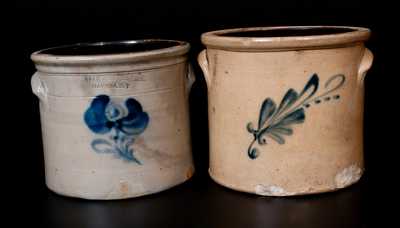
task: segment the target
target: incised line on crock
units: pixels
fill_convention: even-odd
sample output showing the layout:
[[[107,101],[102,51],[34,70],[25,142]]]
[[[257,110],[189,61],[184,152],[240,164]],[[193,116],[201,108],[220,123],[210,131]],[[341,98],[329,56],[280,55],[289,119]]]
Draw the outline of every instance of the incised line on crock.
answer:
[[[84,121],[90,130],[97,134],[107,135],[109,139],[101,138],[94,139],[91,144],[93,150],[98,153],[104,153],[113,154],[117,157],[127,161],[131,161],[141,165],[141,163],[134,155],[134,151],[132,146],[136,137],[142,133],[146,128],[149,122],[149,117],[147,113],[143,111],[141,104],[135,98],[129,98],[125,100],[124,104],[120,104],[112,101],[108,95],[97,95],[92,101],[89,107],[84,114]]]
[[[256,141],[260,145],[267,144],[267,137],[271,138],[279,144],[284,144],[285,142],[284,136],[288,136],[293,134],[293,130],[291,126],[294,124],[299,124],[305,122],[305,114],[304,107],[309,108],[313,104],[319,104],[323,101],[337,100],[340,98],[340,94],[329,95],[332,93],[341,87],[342,87],[345,81],[345,76],[342,74],[338,74],[331,77],[327,80],[324,86],[324,90],[320,95],[314,96],[317,92],[319,85],[319,78],[317,74],[313,74],[300,93],[291,88],[287,91],[277,109],[275,102],[270,98],[266,98],[263,102],[261,106],[258,123],[258,129],[254,128],[253,123],[249,122],[247,125],[247,131],[255,137],[248,147],[248,156],[252,159],[259,157],[259,150],[253,145]]]

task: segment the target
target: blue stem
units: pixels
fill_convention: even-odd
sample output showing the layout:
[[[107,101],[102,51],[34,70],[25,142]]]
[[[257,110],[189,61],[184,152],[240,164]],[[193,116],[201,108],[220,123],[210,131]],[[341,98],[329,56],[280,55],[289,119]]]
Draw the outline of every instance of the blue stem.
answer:
[[[252,159],[254,159],[258,157],[258,153],[256,148],[253,148],[253,146],[257,139],[257,133],[252,134],[254,135],[254,139],[253,140],[249,146],[248,151],[248,156]]]

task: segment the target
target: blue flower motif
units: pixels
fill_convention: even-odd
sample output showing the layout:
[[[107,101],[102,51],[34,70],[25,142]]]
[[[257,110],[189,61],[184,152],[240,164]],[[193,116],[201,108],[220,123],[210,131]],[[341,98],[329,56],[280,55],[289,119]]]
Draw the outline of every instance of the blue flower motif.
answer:
[[[149,121],[149,117],[147,113],[143,112],[141,104],[136,100],[132,98],[128,98],[125,102],[125,107],[115,103],[111,102],[109,96],[105,95],[98,95],[92,102],[90,106],[84,114],[84,118],[85,122],[90,129],[94,132],[98,134],[105,134],[109,132],[114,128],[128,135],[141,134],[145,129]]]
[[[102,138],[93,140],[92,145],[93,150],[99,153],[112,153],[128,161],[134,161],[139,164],[141,164],[133,155],[133,149],[129,147],[133,144],[135,136],[141,134],[146,128],[149,122],[149,117],[147,113],[143,111],[141,104],[133,98],[128,98],[123,105],[111,101],[110,97],[106,95],[99,95],[94,98],[89,107],[84,114],[84,121],[90,130],[97,134],[110,134],[112,142]]]

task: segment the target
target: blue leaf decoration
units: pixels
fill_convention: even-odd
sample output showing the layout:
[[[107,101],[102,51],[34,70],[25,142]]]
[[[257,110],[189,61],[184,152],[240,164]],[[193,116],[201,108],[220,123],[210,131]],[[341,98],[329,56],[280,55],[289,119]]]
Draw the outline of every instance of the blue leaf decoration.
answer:
[[[104,139],[99,138],[101,139],[96,139],[92,141],[91,145],[94,151],[98,153],[115,153],[115,150],[111,142],[108,141]]]
[[[281,126],[273,128],[274,132],[284,135],[287,135],[288,136],[293,134],[293,130],[290,128],[285,127]]]
[[[133,154],[133,150],[131,149],[126,149],[116,148],[117,154],[120,157],[127,161],[132,161],[138,163],[136,164],[141,164],[141,162],[135,158],[135,156]]]
[[[280,144],[284,144],[285,142],[284,138],[278,134],[273,132],[274,131],[272,131],[267,134],[267,135],[278,143]]]
[[[274,125],[275,126],[285,126],[293,124],[303,123],[305,119],[305,115],[303,107],[288,114],[281,119],[283,120],[281,120]]]
[[[311,97],[315,94],[318,89],[319,83],[319,78],[317,74],[313,74],[309,80],[300,94],[299,97],[301,97],[305,94],[310,90],[311,91],[308,95],[304,100],[304,101]]]
[[[262,128],[262,127],[269,118],[275,113],[276,107],[276,106],[273,100],[269,98],[267,98],[262,104],[260,112],[258,127],[259,125],[259,129]]]
[[[298,97],[298,93],[293,89],[289,89],[283,98],[278,108],[277,113],[278,115],[283,112],[287,110],[289,108],[297,101]]]
[[[311,100],[311,99],[317,91],[319,86],[319,78],[317,74],[313,74],[308,81],[301,92],[298,94],[295,90],[291,88],[286,92],[277,109],[275,102],[270,98],[266,98],[263,102],[261,106],[258,124],[258,129],[254,128],[252,123],[250,121],[246,126],[247,131],[255,137],[248,147],[248,156],[252,159],[259,157],[259,150],[253,146],[256,141],[260,145],[267,144],[267,138],[273,139],[275,141],[279,144],[284,144],[285,140],[284,136],[288,136],[294,134],[291,125],[303,123],[305,120],[305,111],[303,107],[310,107],[310,103],[314,101],[319,104],[325,96],[324,102],[331,100],[327,95],[341,87],[345,81],[344,75],[340,74],[333,76],[326,81],[325,87],[326,91]],[[336,83],[333,86],[329,86],[334,83]],[[338,97],[338,95],[333,98]]]

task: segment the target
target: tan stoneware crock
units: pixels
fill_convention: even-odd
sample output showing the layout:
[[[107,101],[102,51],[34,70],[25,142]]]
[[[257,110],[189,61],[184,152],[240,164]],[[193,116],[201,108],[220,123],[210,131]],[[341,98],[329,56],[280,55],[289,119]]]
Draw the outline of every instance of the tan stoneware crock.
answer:
[[[188,109],[188,92],[194,80],[186,55],[189,49],[189,43],[169,40],[139,40],[131,41],[80,44],[46,49],[33,53],[31,57],[35,64],[37,71],[32,78],[32,90],[39,98],[45,162],[46,183],[49,189],[63,195],[91,199],[119,199],[139,196],[162,191],[185,181],[192,176],[194,169],[192,161]]]
[[[201,52],[198,59],[204,73],[208,88],[210,140],[210,176],[220,184],[236,190],[270,196],[288,196],[332,191],[346,187],[358,181],[363,173],[363,112],[364,78],[372,63],[373,56],[369,50],[365,48],[364,43],[370,36],[370,32],[367,28],[332,26],[302,26],[298,27],[265,27],[222,30],[204,33],[201,38],[207,49]]]

